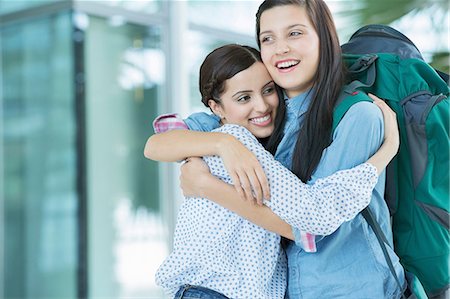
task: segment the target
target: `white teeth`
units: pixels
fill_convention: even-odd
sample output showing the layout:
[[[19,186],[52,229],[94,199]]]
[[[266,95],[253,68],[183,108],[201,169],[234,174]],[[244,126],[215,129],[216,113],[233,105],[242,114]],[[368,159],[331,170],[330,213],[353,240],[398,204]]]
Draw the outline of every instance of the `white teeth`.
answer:
[[[270,119],[270,114],[267,114],[266,116],[258,118],[255,118],[251,119],[251,122],[256,123],[261,123],[265,122]]]
[[[282,62],[277,64],[277,68],[287,68],[298,64],[300,62],[298,61],[290,60],[292,61],[288,61]]]

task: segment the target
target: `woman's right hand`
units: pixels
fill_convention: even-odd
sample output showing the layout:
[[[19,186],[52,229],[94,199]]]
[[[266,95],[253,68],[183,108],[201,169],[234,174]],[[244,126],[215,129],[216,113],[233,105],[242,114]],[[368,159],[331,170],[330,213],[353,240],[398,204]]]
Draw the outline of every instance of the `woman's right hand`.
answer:
[[[229,174],[233,182],[235,188],[239,195],[244,199],[254,201],[261,205],[263,204],[263,199],[270,199],[270,192],[267,177],[261,165],[255,155],[233,136],[229,135],[229,137],[223,145],[219,148],[220,155]]]
[[[204,188],[209,186],[205,181],[207,181],[208,177],[213,177],[210,172],[209,168],[202,158],[196,157],[192,157],[185,159],[185,162],[181,165],[180,170],[180,187],[183,191],[183,195],[189,197],[206,197],[204,193]]]
[[[373,99],[375,104],[380,108],[383,114],[384,124],[384,140],[383,144],[389,147],[392,151],[392,156],[395,156],[398,151],[399,146],[400,142],[399,131],[396,114],[384,101],[372,94],[368,95]]]

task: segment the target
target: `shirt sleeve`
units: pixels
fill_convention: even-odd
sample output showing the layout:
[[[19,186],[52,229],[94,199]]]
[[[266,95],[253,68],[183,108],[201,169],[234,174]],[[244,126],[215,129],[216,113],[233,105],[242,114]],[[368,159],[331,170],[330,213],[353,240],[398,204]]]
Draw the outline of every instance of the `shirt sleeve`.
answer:
[[[279,162],[268,152],[264,148],[248,130],[242,127],[234,125],[226,125],[216,130],[233,135],[255,154],[262,166],[268,178],[271,192],[271,200],[264,203],[277,215],[290,225],[305,232],[321,235],[328,235],[335,231],[343,222],[351,219],[369,204],[371,197],[372,191],[378,179],[376,168],[367,163],[346,170],[340,171],[330,176],[318,180],[312,185],[305,184]]]
[[[195,113],[191,115],[187,118],[183,120],[177,113],[171,113],[163,114],[157,117],[153,122],[153,127],[156,134],[165,132],[177,129],[188,129],[198,131],[209,132],[219,127],[220,125],[220,118],[212,114],[200,112],[201,113]]]
[[[188,129],[188,127],[178,114],[174,113],[171,113],[167,114],[163,114],[157,117],[153,122],[153,128],[155,133],[157,134],[162,133],[173,130],[180,129]]]
[[[220,127],[220,118],[217,116],[213,114],[203,113],[205,112],[198,112],[200,113],[195,113],[191,114],[188,118],[184,119],[185,124],[187,125],[190,130],[209,132],[219,127]]]
[[[379,108],[372,103],[368,102],[360,102],[353,105],[347,112],[334,132],[332,144],[324,150],[319,166],[316,171],[312,176],[311,183],[317,182],[322,178],[329,176],[343,169],[349,169],[367,161],[378,149],[382,143],[384,136],[383,116]],[[296,238],[300,236],[301,232],[299,228],[294,227],[293,231]],[[320,241],[321,237],[316,237],[316,242]],[[345,200],[353,200],[350,197]],[[371,191],[370,197],[373,195]]]

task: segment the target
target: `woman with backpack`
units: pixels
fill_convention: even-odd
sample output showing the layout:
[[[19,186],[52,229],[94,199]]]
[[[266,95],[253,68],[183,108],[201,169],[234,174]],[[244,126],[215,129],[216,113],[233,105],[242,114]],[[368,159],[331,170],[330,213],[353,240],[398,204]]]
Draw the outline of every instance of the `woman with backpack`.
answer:
[[[215,50],[208,55],[200,69],[200,87],[203,103],[221,117],[222,126],[210,133],[177,130],[152,136],[148,141],[145,150],[146,157],[159,160],[179,160],[189,155],[207,155],[204,159],[214,175],[228,183],[232,181],[225,168],[225,152],[243,147],[251,150],[249,157],[255,155],[264,168],[272,188],[270,201],[266,201],[264,207],[256,206],[249,202],[242,204],[239,199],[235,200],[237,207],[245,205],[244,214],[251,220],[264,221],[276,234],[264,229],[204,198],[186,198],[180,208],[174,240],[174,250],[159,269],[156,276],[156,282],[177,298],[285,298],[287,268],[285,255],[280,246],[280,235],[293,239],[291,226],[281,220],[285,219],[295,227],[318,234],[330,234],[344,221],[350,219],[368,204],[379,174],[398,149],[398,131],[396,127],[395,116],[381,100],[376,102],[386,114],[386,121],[389,128],[383,148],[373,155],[367,162],[348,170],[340,171],[311,185],[306,185],[267,152],[255,137],[262,141],[272,133],[279,101],[275,86],[256,49],[247,46],[227,45]],[[218,144],[225,144],[224,150],[216,152],[215,140],[222,140]],[[185,165],[201,162],[191,157]],[[227,184],[223,194],[236,189]],[[217,183],[214,176],[211,186]]]
[[[379,110],[372,104],[365,102],[354,104],[343,117],[336,129],[332,130],[334,109],[344,86],[345,76],[338,38],[330,11],[323,0],[267,0],[262,3],[257,13],[257,42],[261,49],[262,59],[274,81],[284,90],[285,102],[279,105],[275,130],[269,143],[275,147],[275,158],[291,170],[303,181],[312,184],[318,180],[339,170],[355,166],[364,161],[379,148],[383,140],[383,118]],[[394,264],[397,277],[391,274],[381,248],[374,233],[364,218],[360,215],[341,225],[337,231],[326,237],[316,237],[317,253],[307,253],[299,246],[301,237],[299,230],[294,228],[295,242],[289,242],[286,248],[288,263],[288,298],[401,298],[405,286],[404,271],[393,249],[389,212],[383,196],[385,183],[383,174],[373,191],[371,202],[369,206],[387,238],[389,255]],[[221,196],[217,186],[211,191],[207,185],[200,185],[199,175],[209,175],[194,164],[187,163],[182,168],[182,185],[185,194],[204,194],[211,200],[222,204],[226,201]]]

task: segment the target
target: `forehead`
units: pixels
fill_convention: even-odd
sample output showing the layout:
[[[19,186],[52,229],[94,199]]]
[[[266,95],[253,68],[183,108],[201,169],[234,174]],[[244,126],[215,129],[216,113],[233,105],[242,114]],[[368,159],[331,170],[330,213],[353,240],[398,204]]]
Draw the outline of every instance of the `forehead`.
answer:
[[[257,61],[252,65],[248,68],[236,74],[231,78],[225,81],[225,93],[231,93],[232,91],[245,90],[250,90],[262,88],[266,84],[272,80],[266,68],[262,62]]]
[[[306,10],[303,6],[293,4],[289,5],[276,6],[265,11],[261,14],[260,27],[261,32],[268,30],[283,29],[292,26],[296,25],[311,26],[310,20]]]

